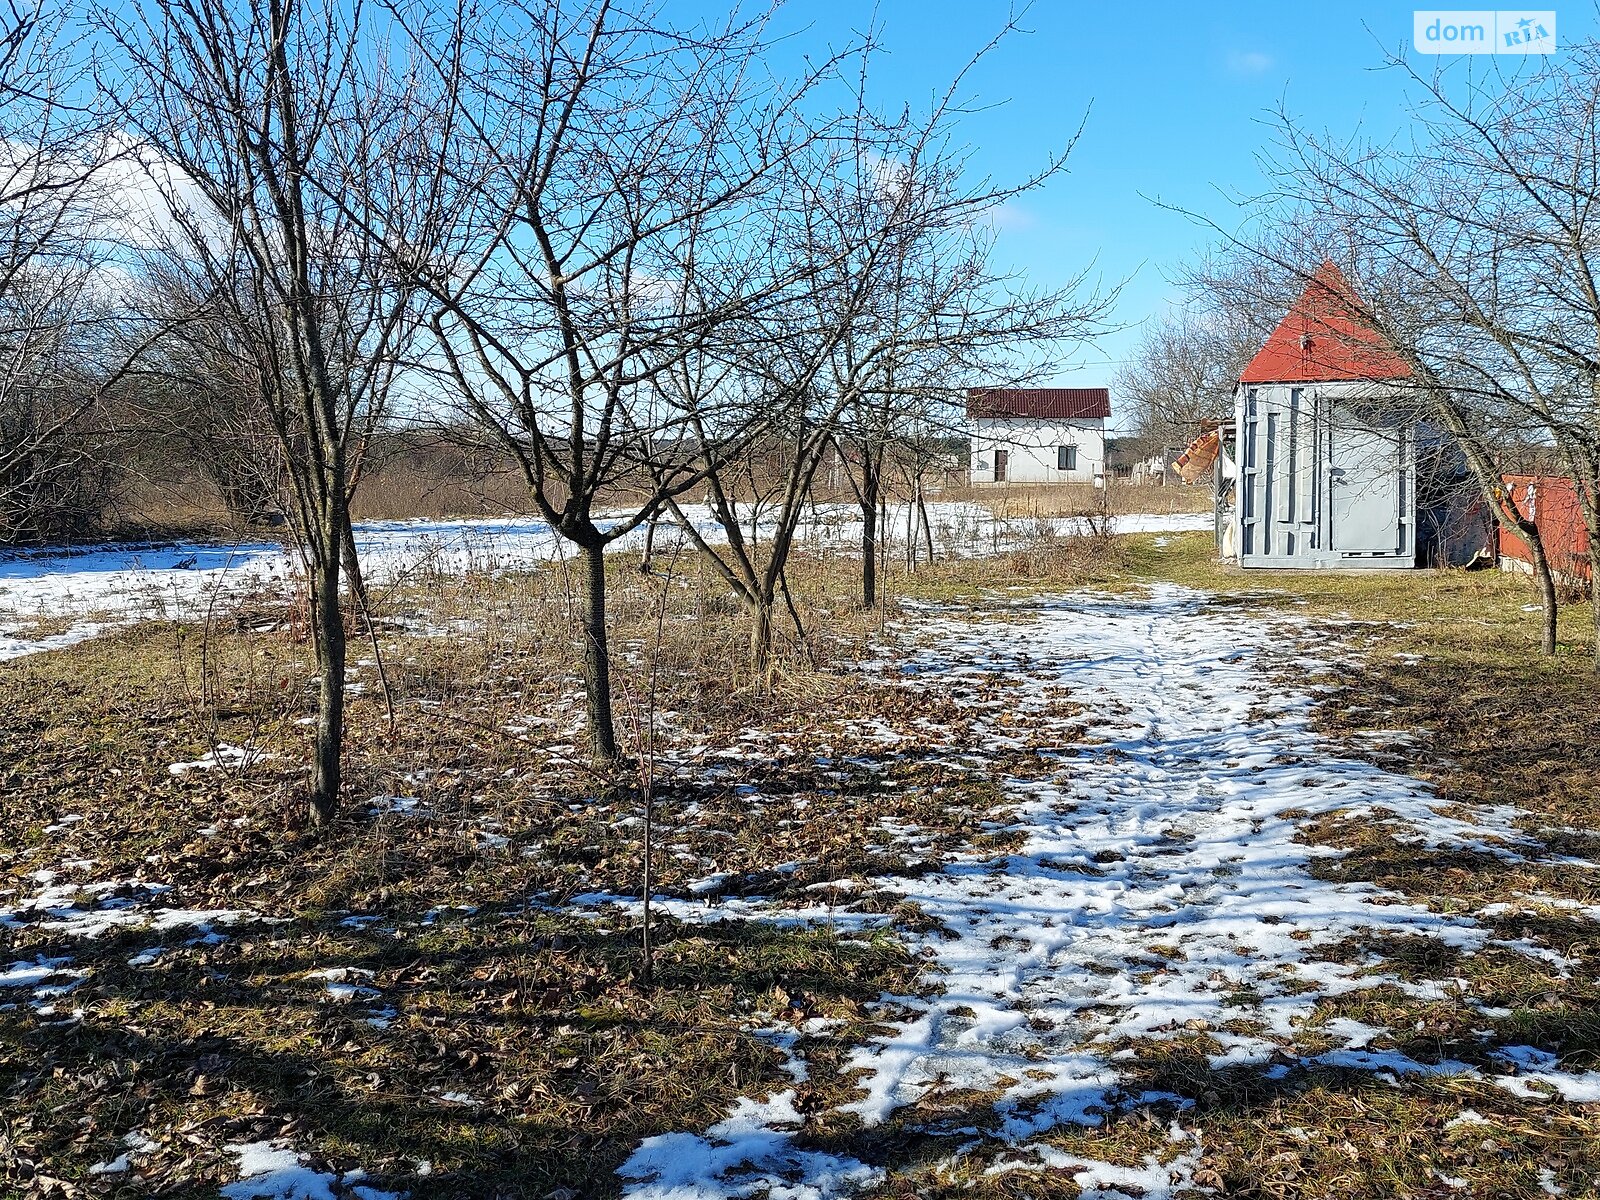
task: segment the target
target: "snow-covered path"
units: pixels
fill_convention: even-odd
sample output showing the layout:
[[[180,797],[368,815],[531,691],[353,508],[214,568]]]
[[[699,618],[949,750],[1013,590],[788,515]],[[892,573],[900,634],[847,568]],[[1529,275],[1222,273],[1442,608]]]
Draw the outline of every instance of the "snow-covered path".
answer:
[[[973,743],[948,750],[975,758],[1009,747],[1058,746],[1043,777],[1006,779],[1026,837],[1019,851],[996,858],[974,855],[932,875],[871,881],[918,904],[943,930],[905,938],[930,964],[930,995],[883,997],[893,1033],[857,1047],[850,1060],[862,1098],[845,1107],[870,1127],[915,1104],[928,1129],[965,1138],[989,1171],[1069,1166],[1080,1187],[1158,1197],[1188,1184],[1197,1161],[1198,1133],[1174,1121],[1170,1153],[1131,1169],[1066,1157],[1041,1136],[1063,1124],[1095,1126],[1110,1112],[1166,1100],[1182,1111],[1193,1101],[1139,1088],[1134,1042],[1181,1038],[1201,1047],[1214,1070],[1240,1066],[1274,1078],[1324,1065],[1402,1075],[1451,1074],[1489,1080],[1520,1094],[1555,1093],[1573,1101],[1600,1101],[1600,1073],[1562,1073],[1543,1050],[1497,1042],[1492,1021],[1509,1013],[1479,1007],[1485,1029],[1475,1061],[1419,1061],[1394,1048],[1387,1031],[1327,1012],[1330,998],[1383,985],[1422,999],[1467,998],[1449,982],[1401,978],[1370,951],[1330,956],[1324,950],[1351,937],[1422,936],[1470,954],[1490,944],[1551,960],[1548,948],[1500,941],[1470,914],[1444,916],[1371,886],[1319,880],[1310,869],[1317,857],[1339,852],[1295,840],[1303,822],[1333,812],[1386,824],[1405,840],[1517,858],[1534,851],[1504,807],[1446,817],[1423,784],[1351,758],[1312,732],[1310,683],[1284,684],[1286,672],[1305,680],[1329,664],[1291,653],[1270,662],[1258,646],[1292,643],[1289,619],[1254,617],[1165,585],[1143,599],[1095,597],[1023,602],[979,620],[930,612],[901,630],[908,686],[948,687],[959,700],[973,681],[999,673],[1016,683],[1004,712],[986,712]],[[657,1200],[764,1194],[814,1198],[844,1193],[882,1176],[881,1166],[805,1147],[792,1091],[741,1100],[726,1120],[703,1135],[672,1134],[646,1140],[621,1171],[633,1196]],[[960,1104],[942,1125],[939,1094],[999,1096],[987,1118]]]

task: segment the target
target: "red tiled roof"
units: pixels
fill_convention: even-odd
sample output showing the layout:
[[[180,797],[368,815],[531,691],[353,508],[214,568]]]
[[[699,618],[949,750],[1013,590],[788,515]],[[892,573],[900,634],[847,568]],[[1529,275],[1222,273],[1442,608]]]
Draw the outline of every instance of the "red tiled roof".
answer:
[[[967,399],[967,416],[972,417],[1019,417],[1060,420],[1109,418],[1110,414],[1109,388],[969,388]]]
[[[1362,306],[1337,266],[1328,260],[1316,272],[1296,302],[1241,374],[1241,383],[1379,380],[1410,377],[1411,367],[1373,327]]]

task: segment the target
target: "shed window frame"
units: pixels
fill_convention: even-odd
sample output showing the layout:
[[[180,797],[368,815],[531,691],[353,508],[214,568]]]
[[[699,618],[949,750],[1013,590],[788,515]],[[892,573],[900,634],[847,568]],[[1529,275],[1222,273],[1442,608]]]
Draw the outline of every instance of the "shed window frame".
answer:
[[[1058,445],[1057,450],[1057,469],[1068,472],[1077,470],[1078,447],[1074,444]]]

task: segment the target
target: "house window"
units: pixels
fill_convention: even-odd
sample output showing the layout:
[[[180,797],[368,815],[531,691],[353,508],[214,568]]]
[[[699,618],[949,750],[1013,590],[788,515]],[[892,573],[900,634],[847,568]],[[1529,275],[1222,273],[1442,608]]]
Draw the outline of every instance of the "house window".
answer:
[[[1059,470],[1071,472],[1077,469],[1077,447],[1073,445],[1058,446],[1058,460],[1057,465]]]

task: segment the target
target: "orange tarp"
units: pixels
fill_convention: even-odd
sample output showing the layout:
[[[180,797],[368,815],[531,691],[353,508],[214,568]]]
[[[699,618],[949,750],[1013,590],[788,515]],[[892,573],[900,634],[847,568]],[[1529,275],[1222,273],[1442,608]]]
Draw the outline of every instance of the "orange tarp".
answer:
[[[1174,468],[1183,482],[1188,485],[1197,482],[1215,463],[1221,448],[1219,431],[1212,431],[1193,440],[1174,463]]]

